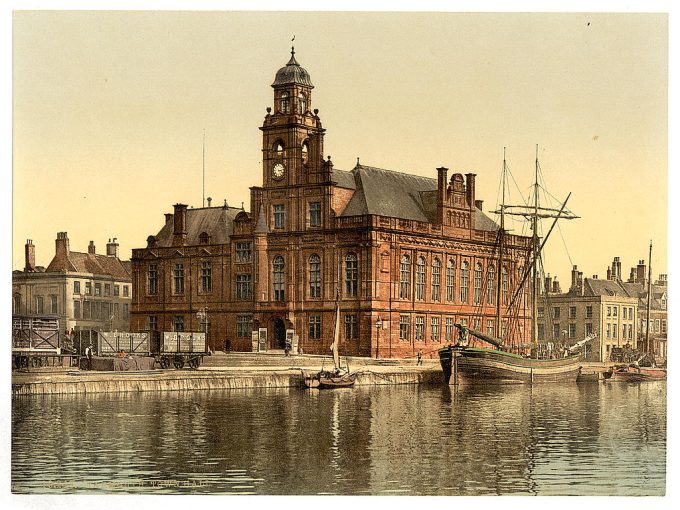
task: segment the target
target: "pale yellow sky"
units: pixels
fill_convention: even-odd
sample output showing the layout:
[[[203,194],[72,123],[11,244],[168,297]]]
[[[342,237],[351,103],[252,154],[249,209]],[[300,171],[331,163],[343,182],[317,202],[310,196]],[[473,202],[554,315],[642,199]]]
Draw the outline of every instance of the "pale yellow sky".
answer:
[[[293,34],[298,62],[310,72],[315,87],[312,100],[326,129],[325,149],[339,169],[352,169],[358,156],[364,164],[435,177],[438,165],[456,172],[477,172],[477,193],[487,211],[498,201],[498,185],[504,145],[510,169],[523,192],[527,193],[533,177],[535,144],[539,144],[541,165],[551,194],[563,199],[571,190],[570,208],[583,219],[563,223],[549,243],[545,267],[568,287],[570,259],[587,275],[604,276],[613,256],[621,256],[624,276],[639,259],[647,259],[649,239],[654,239],[654,274],[667,271],[667,17],[663,14],[467,14],[148,12],[15,12],[13,42],[13,236],[13,268],[23,268],[23,244],[28,237],[35,241],[38,265],[47,265],[53,256],[56,232],[68,231],[73,250],[84,251],[92,238],[101,254],[109,237],[118,237],[123,258],[161,228],[164,216],[176,201],[201,206],[202,135],[206,133],[206,192],[217,204],[248,205],[249,186],[262,185],[260,127],[267,107],[272,105],[272,83],[276,70],[287,62]]]

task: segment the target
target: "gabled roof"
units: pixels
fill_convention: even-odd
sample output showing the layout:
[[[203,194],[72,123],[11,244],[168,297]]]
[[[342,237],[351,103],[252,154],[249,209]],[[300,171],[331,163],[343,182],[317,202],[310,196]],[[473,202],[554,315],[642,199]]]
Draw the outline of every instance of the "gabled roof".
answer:
[[[200,245],[199,237],[205,231],[210,237],[209,244],[225,244],[229,242],[229,238],[233,233],[233,224],[235,217],[243,210],[239,208],[226,207],[210,207],[206,208],[186,209],[186,226],[187,236],[185,242],[186,245]],[[173,215],[168,215],[168,219],[156,236],[156,247],[172,247],[173,239],[174,224]]]
[[[350,172],[333,170],[333,179],[339,183],[343,181],[342,187],[350,188],[348,174],[352,176],[355,184],[355,192],[340,216],[378,215],[424,222],[435,222],[437,199],[436,201],[437,180],[432,178],[424,177],[359,164]],[[499,228],[497,224],[487,216],[480,209],[475,209],[475,228],[479,230],[495,231]]]
[[[600,279],[584,278],[584,294],[594,296],[610,296],[633,297],[638,297],[630,294],[627,290],[620,282],[613,280]]]
[[[67,258],[55,256],[46,270],[46,272],[56,272],[65,271],[70,272],[89,273],[101,275],[109,275],[114,278],[119,279],[129,279],[131,276],[131,264],[129,261],[123,262],[116,257],[111,257],[104,255],[69,251]]]

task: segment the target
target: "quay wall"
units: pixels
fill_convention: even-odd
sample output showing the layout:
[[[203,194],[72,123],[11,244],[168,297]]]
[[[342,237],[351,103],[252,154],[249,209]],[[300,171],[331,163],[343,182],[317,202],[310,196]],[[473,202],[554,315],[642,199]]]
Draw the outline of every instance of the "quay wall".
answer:
[[[12,397],[36,395],[110,393],[157,391],[218,390],[227,389],[303,387],[303,378],[300,370],[290,370],[232,373],[205,370],[193,371],[158,371],[139,373],[97,373],[76,371],[65,374],[22,376],[12,377]],[[355,385],[428,384],[443,384],[443,377],[441,371],[429,367],[418,369],[360,370]]]

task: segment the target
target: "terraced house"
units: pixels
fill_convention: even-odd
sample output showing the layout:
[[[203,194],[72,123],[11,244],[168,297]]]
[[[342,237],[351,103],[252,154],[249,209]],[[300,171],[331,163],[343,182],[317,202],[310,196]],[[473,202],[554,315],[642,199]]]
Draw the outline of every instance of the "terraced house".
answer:
[[[338,170],[324,151],[325,130],[317,109],[313,108],[313,85],[309,73],[298,64],[293,51],[287,64],[277,71],[273,84],[273,106],[267,108],[262,127],[262,185],[251,187],[249,211],[224,205],[196,208],[177,203],[156,235],[149,236],[146,247],[133,250],[132,263],[133,292],[132,329],[207,331],[212,350],[283,349],[286,334],[294,334],[305,353],[326,353],[334,335],[336,300],[341,309],[341,351],[347,354],[384,357],[413,356],[419,348],[427,355],[454,338],[454,323],[462,322],[488,333],[529,334],[531,313],[524,294],[517,311],[496,324],[497,299],[504,312],[524,269],[531,238],[504,234],[504,257],[499,258],[497,225],[484,213],[475,193],[475,173],[449,173],[447,168],[432,169],[432,179],[357,163],[353,170]]]

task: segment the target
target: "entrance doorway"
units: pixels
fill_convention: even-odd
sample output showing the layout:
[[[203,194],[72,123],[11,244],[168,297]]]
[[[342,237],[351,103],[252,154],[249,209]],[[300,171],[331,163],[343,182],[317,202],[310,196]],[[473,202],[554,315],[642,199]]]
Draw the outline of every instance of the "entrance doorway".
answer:
[[[274,321],[274,336],[273,341],[275,349],[285,349],[286,335],[286,328],[283,319],[279,318]]]

